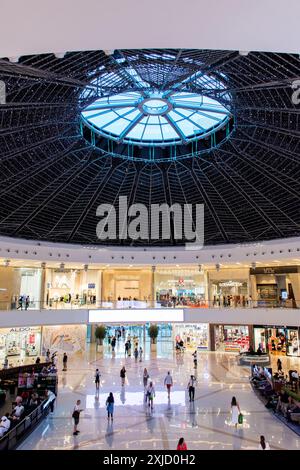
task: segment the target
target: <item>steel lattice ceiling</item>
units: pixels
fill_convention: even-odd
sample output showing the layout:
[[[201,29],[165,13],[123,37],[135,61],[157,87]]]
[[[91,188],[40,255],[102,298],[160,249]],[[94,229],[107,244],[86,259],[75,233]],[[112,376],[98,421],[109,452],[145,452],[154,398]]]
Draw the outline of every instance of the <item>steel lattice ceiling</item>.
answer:
[[[119,195],[126,195],[129,203],[205,203],[205,244],[245,242],[300,235],[300,156],[300,107],[292,103],[292,81],[300,78],[300,61],[297,55],[266,53],[251,53],[244,57],[233,51],[183,50],[121,50],[108,57],[103,51],[69,53],[59,59],[52,54],[22,57],[17,64],[0,59],[0,79],[6,83],[7,104],[0,106],[0,165],[1,169],[0,234],[23,238],[76,243],[99,243],[96,237],[96,207],[101,203],[113,203]],[[80,113],[84,106],[102,93],[116,93],[136,89],[140,86],[124,68],[124,63],[129,65],[151,86],[164,90],[196,72],[222,77],[232,98],[232,108],[235,118],[235,127],[229,139],[217,148],[188,159],[164,162],[132,161],[114,157],[93,146],[82,137],[80,130]],[[206,90],[203,83],[203,90],[194,90],[220,95],[218,90]],[[164,244],[175,244],[172,238]],[[83,95],[84,88],[91,91]]]

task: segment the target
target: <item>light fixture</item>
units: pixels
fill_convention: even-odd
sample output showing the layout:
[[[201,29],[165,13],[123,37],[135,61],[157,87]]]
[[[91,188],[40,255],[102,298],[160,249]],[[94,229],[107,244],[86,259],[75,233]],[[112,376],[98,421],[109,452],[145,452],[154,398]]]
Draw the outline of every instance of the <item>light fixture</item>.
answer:
[[[65,263],[60,263],[60,269],[63,270],[65,269]]]
[[[215,266],[216,267],[216,271],[219,272],[220,270],[220,264],[217,263]]]
[[[108,50],[104,50],[104,53],[108,56],[109,56],[113,55],[114,51],[115,50],[110,49]]]
[[[42,262],[41,264],[41,268],[44,269],[46,268],[46,262]]]
[[[53,54],[56,56],[55,57],[59,59],[64,58],[64,57],[66,53],[67,52],[57,52]]]
[[[9,57],[9,61],[13,63],[18,63],[20,58],[20,56],[16,56],[14,57]]]
[[[84,267],[84,272],[87,272],[88,270],[88,264],[85,264]]]

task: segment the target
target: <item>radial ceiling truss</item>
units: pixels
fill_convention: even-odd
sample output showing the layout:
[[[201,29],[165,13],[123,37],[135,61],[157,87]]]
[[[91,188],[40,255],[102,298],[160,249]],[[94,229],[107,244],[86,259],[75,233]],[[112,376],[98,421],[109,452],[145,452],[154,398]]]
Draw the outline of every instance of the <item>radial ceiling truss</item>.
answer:
[[[0,235],[75,243],[100,243],[96,236],[96,207],[102,203],[113,203],[121,195],[128,197],[128,204],[143,203],[148,206],[154,203],[205,203],[205,244],[248,242],[300,234],[300,106],[292,102],[292,81],[300,78],[300,61],[297,55],[261,53],[249,53],[246,57],[233,51],[180,50],[120,50],[109,56],[102,51],[70,53],[59,59],[52,54],[22,57],[17,64],[4,59],[0,60],[0,79],[5,82],[7,94],[6,105],[0,105]],[[162,91],[175,87],[181,82],[179,90],[204,94],[231,108],[235,118],[235,127],[229,138],[219,146],[204,153],[193,152],[192,156],[183,160],[165,161],[142,161],[117,158],[108,149],[104,152],[83,138],[80,128],[80,112],[87,106],[102,96],[133,91],[143,92],[144,88],[149,86]],[[134,244],[155,245],[180,243],[171,236],[170,240],[147,241],[138,239]],[[210,88],[202,77],[212,76],[224,85]],[[184,81],[194,74],[196,79]]]

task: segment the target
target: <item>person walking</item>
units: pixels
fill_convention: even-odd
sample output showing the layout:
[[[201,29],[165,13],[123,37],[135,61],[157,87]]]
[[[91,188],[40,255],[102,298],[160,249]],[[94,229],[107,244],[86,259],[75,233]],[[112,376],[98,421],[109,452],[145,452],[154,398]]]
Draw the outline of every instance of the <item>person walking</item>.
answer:
[[[66,353],[66,351],[63,356],[63,371],[67,371],[67,365],[68,357]]]
[[[281,372],[282,370],[282,363],[279,357],[277,361],[277,366],[278,372]]]
[[[188,387],[189,395],[189,402],[194,401],[195,391],[195,389],[196,379],[194,375],[191,375],[188,384],[187,389]]]
[[[269,443],[265,442],[265,438],[262,434],[260,437],[260,442],[258,448],[258,450],[270,450],[270,448]]]
[[[28,296],[26,296],[25,301],[25,310],[28,310],[28,308],[30,304],[30,297]]]
[[[128,342],[127,340],[125,343],[125,357],[128,356],[128,351],[129,347]]]
[[[148,401],[148,405],[150,408],[152,412],[153,410],[153,400],[155,396],[155,391],[154,386],[152,381],[150,381],[148,388],[147,386],[146,395],[146,401]]]
[[[18,305],[17,309],[19,309],[23,310],[23,297],[21,296],[20,295],[18,301]]]
[[[108,397],[106,401],[106,407],[108,416],[107,418],[109,421],[110,417],[112,422],[113,421],[114,405],[114,397],[112,392],[110,392]]]
[[[100,380],[101,375],[98,368],[97,368],[95,372],[95,380],[96,390],[99,390]]]
[[[139,362],[142,362],[143,350],[141,346],[139,349]]]
[[[115,350],[116,341],[116,337],[114,335],[111,341],[112,352],[116,351]]]
[[[144,389],[146,390],[148,383],[149,375],[147,369],[148,368],[144,368],[143,377],[143,381]]]
[[[168,394],[168,398],[170,398],[171,387],[173,386],[173,381],[172,377],[170,373],[170,371],[168,371],[167,375],[164,380],[164,384],[167,388]]]
[[[73,435],[76,435],[80,432],[77,428],[79,423],[80,415],[80,413],[84,410],[80,408],[81,402],[81,400],[77,400],[73,412],[72,417],[74,420],[74,424]]]
[[[131,357],[131,341],[129,338],[128,343],[128,357]]]
[[[197,350],[195,350],[193,354],[192,353],[194,364],[194,368],[197,368]]]
[[[51,350],[47,349],[46,354],[46,361],[49,362],[50,360],[50,351]]]
[[[56,395],[50,390],[46,389],[45,392],[45,399],[48,399],[50,402],[50,410],[52,414],[54,410],[54,404],[56,399]]]
[[[178,442],[177,449],[178,450],[184,451],[188,450],[187,447],[186,443],[183,437],[181,437]]]
[[[134,349],[134,355],[135,361],[137,361],[139,354],[137,347]]]
[[[126,371],[125,366],[123,366],[120,372],[121,381],[121,385],[123,386],[125,385]]]
[[[236,397],[232,397],[231,406],[231,424],[235,425],[236,428],[237,426],[239,421],[238,420],[240,412],[240,408],[239,404],[236,399]]]

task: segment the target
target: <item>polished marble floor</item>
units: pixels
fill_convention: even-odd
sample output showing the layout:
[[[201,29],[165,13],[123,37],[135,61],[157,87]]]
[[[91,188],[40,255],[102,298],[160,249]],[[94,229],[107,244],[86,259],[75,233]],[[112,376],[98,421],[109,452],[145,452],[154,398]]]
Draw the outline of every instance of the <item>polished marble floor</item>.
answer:
[[[175,449],[179,438],[184,437],[190,450],[197,449],[223,449],[232,450],[257,449],[260,434],[264,434],[272,449],[300,449],[300,437],[269,413],[253,392],[249,384],[249,368],[238,365],[236,355],[227,353],[199,352],[198,357],[198,368],[194,369],[192,351],[186,351],[182,354],[177,354],[173,351],[171,342],[161,342],[158,346],[157,353],[151,353],[149,343],[144,344],[145,356],[141,363],[132,358],[124,358],[124,343],[120,340],[114,356],[106,345],[103,354],[96,352],[94,345],[90,346],[84,356],[73,356],[69,361],[67,372],[59,372],[59,392],[54,413],[49,415],[19,447],[19,449],[56,449],[77,450],[96,449],[101,450],[124,449],[170,450]],[[156,395],[152,414],[144,403],[142,377],[144,366],[148,369],[151,378],[155,384]],[[236,428],[230,424],[230,404],[232,396],[236,396],[244,415],[244,423]],[[81,415],[79,427],[81,433],[74,437],[71,415],[77,398],[81,400],[84,411]],[[114,424],[108,423],[105,406],[106,397],[112,390],[115,398]],[[189,403],[187,385],[191,372],[197,376],[197,383],[194,403]],[[163,383],[164,377],[169,369],[173,377],[174,385],[169,402]],[[291,367],[300,368],[300,360],[282,357],[284,369]],[[99,395],[95,391],[94,372],[97,366],[102,374]],[[128,369],[125,387],[121,387],[119,372],[123,364]]]

